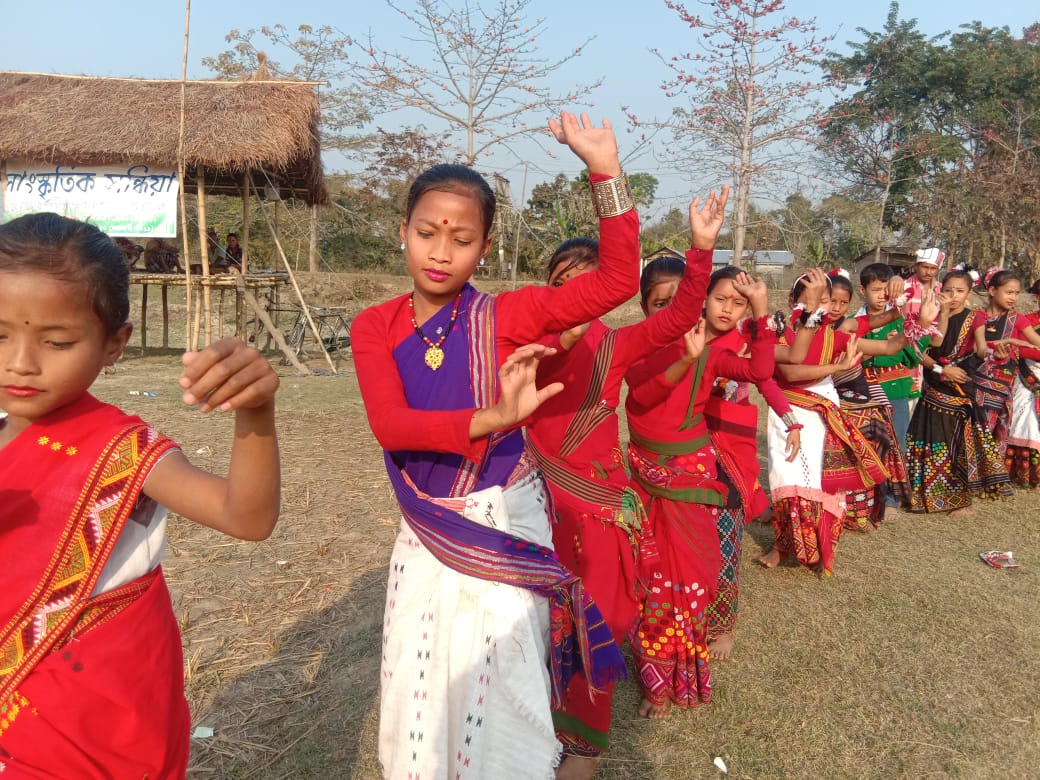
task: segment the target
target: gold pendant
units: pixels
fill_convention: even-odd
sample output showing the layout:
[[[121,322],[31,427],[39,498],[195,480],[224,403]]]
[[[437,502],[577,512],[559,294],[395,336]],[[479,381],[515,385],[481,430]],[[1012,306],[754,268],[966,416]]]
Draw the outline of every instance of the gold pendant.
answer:
[[[442,365],[444,358],[444,351],[438,346],[432,345],[428,347],[425,353],[425,362],[428,367],[435,371]]]

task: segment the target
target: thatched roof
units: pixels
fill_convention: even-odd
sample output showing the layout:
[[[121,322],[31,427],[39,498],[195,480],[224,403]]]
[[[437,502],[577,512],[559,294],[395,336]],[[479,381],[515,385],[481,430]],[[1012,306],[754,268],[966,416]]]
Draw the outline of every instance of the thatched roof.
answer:
[[[176,80],[144,80],[0,72],[0,160],[22,158],[41,163],[92,165],[132,162],[176,169],[180,120],[181,82]],[[186,83],[184,153],[188,191],[193,191],[198,169],[203,169],[208,194],[240,195],[244,171],[251,170],[258,190],[263,192],[267,176],[279,186],[283,198],[294,197],[311,204],[329,202],[321,165],[318,130],[319,106],[313,84],[294,81],[191,81]]]

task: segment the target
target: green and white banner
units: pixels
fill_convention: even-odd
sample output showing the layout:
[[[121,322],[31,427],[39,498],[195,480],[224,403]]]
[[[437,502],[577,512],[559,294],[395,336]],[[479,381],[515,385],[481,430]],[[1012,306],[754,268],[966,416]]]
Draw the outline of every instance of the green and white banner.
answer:
[[[111,236],[146,237],[175,237],[177,229],[176,223],[178,184],[176,172],[170,169],[152,168],[146,165],[62,166],[22,165],[8,161],[0,213],[0,223],[28,213],[49,211],[90,222]]]

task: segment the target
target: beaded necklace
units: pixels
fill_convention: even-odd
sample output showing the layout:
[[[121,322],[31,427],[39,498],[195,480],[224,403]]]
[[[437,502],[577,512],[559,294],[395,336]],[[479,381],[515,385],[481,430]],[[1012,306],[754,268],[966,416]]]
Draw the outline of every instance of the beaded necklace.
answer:
[[[462,294],[461,290],[454,302],[451,318],[441,337],[435,342],[431,341],[422,331],[416,319],[414,309],[414,291],[409,297],[409,310],[411,323],[416,333],[428,347],[424,356],[424,361],[430,369],[435,371],[442,365],[444,358],[444,352],[441,346],[449,335],[456,321]]]

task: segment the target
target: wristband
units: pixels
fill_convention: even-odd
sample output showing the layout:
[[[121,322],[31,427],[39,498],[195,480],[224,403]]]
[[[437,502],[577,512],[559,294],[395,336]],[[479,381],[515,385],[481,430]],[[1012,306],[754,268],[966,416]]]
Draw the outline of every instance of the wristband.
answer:
[[[940,376],[944,376],[944,369],[942,365],[938,363],[933,365],[932,370],[935,373]]]
[[[618,176],[610,179],[591,183],[591,189],[594,208],[598,218],[602,219],[621,215],[634,208],[634,202],[626,175],[622,173]]]
[[[791,425],[787,428],[785,432],[789,433],[796,430],[802,430],[804,427],[804,425],[800,423],[796,423]]]
[[[801,318],[802,324],[806,327],[811,328],[820,326],[823,322],[828,312],[825,308],[821,307],[814,312],[810,316],[807,312],[803,311]]]

